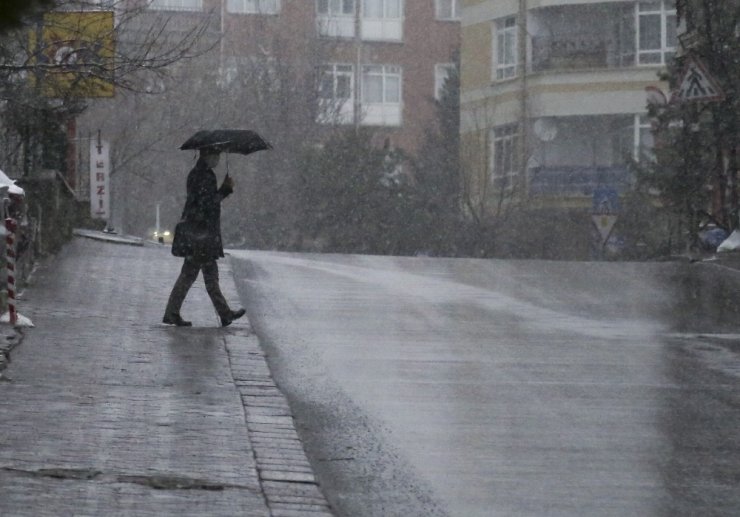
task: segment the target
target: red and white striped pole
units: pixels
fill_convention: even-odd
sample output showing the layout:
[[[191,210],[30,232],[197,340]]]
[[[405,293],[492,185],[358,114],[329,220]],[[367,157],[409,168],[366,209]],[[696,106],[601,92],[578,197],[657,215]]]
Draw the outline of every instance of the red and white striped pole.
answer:
[[[17,324],[17,314],[15,294],[16,272],[16,257],[15,238],[17,227],[15,219],[8,217],[5,219],[6,239],[6,257],[7,279],[7,300],[9,319],[11,325]]]

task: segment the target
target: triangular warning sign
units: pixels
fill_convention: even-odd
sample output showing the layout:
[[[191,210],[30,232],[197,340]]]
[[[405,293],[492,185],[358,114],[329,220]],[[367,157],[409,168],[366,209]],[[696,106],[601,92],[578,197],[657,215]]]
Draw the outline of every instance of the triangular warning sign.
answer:
[[[714,78],[709,73],[699,60],[693,57],[688,57],[682,78],[678,88],[672,95],[672,100],[685,101],[716,101],[724,98],[724,94]]]
[[[617,220],[617,216],[609,214],[592,214],[592,219],[600,234],[602,239],[602,244],[605,244],[609,237],[614,227]]]

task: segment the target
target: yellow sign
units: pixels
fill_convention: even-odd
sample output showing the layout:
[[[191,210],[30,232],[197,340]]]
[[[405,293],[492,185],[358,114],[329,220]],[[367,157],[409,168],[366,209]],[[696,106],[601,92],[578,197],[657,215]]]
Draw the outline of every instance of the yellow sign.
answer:
[[[32,82],[40,85],[44,94],[50,97],[112,97],[114,93],[113,75],[115,43],[114,34],[114,13],[107,11],[80,11],[75,12],[48,12],[44,16],[41,28],[33,29],[30,36],[34,67],[30,77]]]

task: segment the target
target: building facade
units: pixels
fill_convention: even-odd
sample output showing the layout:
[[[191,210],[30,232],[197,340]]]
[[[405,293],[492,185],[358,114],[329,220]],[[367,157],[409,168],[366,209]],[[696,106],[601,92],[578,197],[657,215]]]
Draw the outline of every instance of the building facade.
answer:
[[[657,102],[668,87],[658,77],[677,49],[676,9],[673,0],[469,0],[462,14],[461,139],[470,151],[462,158],[478,203],[490,214],[510,200],[531,207],[590,207],[595,189],[607,189],[621,193],[630,188],[630,161],[651,159],[652,139],[647,112],[648,90]]]
[[[153,11],[189,14],[207,14],[214,18],[221,37],[218,50],[219,70],[227,82],[258,65],[267,70],[286,64],[315,70],[318,102],[314,121],[319,125],[353,125],[379,128],[393,147],[415,153],[434,115],[434,99],[448,70],[459,51],[460,21],[460,0],[152,0],[147,7]]]

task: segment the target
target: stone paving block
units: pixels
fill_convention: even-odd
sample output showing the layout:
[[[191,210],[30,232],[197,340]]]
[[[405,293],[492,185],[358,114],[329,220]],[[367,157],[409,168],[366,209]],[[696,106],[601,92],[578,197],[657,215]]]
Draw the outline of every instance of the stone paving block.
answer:
[[[294,430],[290,429],[282,429],[271,432],[266,432],[250,431],[249,435],[252,439],[260,441],[267,444],[273,444],[278,447],[282,445],[296,443],[300,444],[299,438]]]
[[[268,379],[235,379],[234,382],[237,386],[253,386],[257,388],[265,387],[266,388],[275,388],[275,382],[270,378]]]
[[[312,473],[290,472],[285,471],[269,470],[259,470],[260,479],[274,481],[287,481],[301,483],[314,483],[317,481]]]
[[[305,453],[302,447],[301,448],[293,447],[285,447],[266,442],[257,442],[254,447],[255,452],[257,456],[268,457],[270,456],[275,457],[305,457]]]
[[[276,440],[267,440],[256,438],[250,437],[251,440],[255,448],[266,447],[273,449],[288,450],[303,451],[303,445],[298,441],[288,441],[284,440],[280,441]]]
[[[300,455],[296,454],[295,456],[269,457],[257,457],[257,464],[266,464],[270,461],[283,462],[280,464],[300,466],[305,466],[306,460]]]
[[[286,410],[290,409],[287,403],[283,398],[276,397],[260,396],[254,396],[242,395],[242,399],[245,404],[251,407],[271,407],[280,408]]]
[[[320,511],[312,511],[294,510],[284,509],[277,509],[272,512],[272,517],[332,517],[331,513],[319,510]]]
[[[282,425],[279,427],[273,425],[250,422],[248,420],[248,427],[251,432],[283,433],[296,433],[294,425]],[[251,408],[246,408],[247,417],[254,414]],[[292,416],[287,416],[291,421],[293,420]],[[263,415],[266,416],[280,416],[278,415]],[[261,410],[256,413],[261,415]]]
[[[252,407],[248,409],[248,412],[253,415],[276,416],[287,416],[292,417],[292,412],[289,407],[287,408],[282,408],[262,406],[263,407]]]
[[[282,503],[318,506],[326,506],[326,501],[322,498],[306,496],[307,497],[292,495],[286,495],[278,493],[270,493],[268,500],[269,504]]]
[[[278,423],[272,425],[272,428],[276,431],[274,432],[289,431],[296,429],[293,425],[287,424],[276,424]],[[250,432],[256,430],[254,422],[250,421],[250,417],[255,416],[248,414],[247,417],[247,427]],[[264,430],[264,427],[259,428]],[[273,414],[268,416],[274,416]],[[292,421],[292,417],[291,418]]]
[[[278,397],[284,399],[283,393],[274,386],[245,386],[236,384],[240,393],[244,396],[263,397]]]
[[[274,398],[279,399],[282,401],[286,401],[286,400],[282,393],[275,387],[266,389],[261,387],[256,389],[254,387],[244,386],[236,386],[242,396],[246,396],[256,398]]]
[[[250,428],[249,430],[250,436],[254,436],[258,438],[262,437],[264,438],[287,439],[298,439],[297,433],[294,429],[284,428],[268,429],[264,428],[258,429]]]
[[[241,371],[239,370],[252,371],[261,374],[262,377],[267,377],[271,378],[270,373],[265,361],[264,357],[246,353],[245,351],[240,351],[238,352],[233,352],[239,354],[237,357],[231,356],[233,359],[231,363],[231,366],[234,372]]]
[[[255,455],[257,459],[278,459],[288,461],[293,461],[299,464],[306,461],[304,452],[299,450],[279,449],[268,449],[261,447],[255,449]]]
[[[263,438],[255,437],[250,435],[250,439],[255,449],[266,449],[271,451],[294,452],[304,452],[303,445],[299,440],[288,439],[282,440],[271,438]]]
[[[247,412],[247,419],[248,423],[259,424],[267,424],[272,425],[278,427],[294,428],[294,421],[292,417],[271,416],[250,414],[251,413]]]
[[[287,510],[301,512],[325,512],[329,511],[329,507],[325,504],[292,503],[271,501],[270,504],[271,513],[280,510],[284,511]]]
[[[288,440],[300,440],[297,434],[294,430],[288,429],[281,429],[283,430],[269,431],[260,431],[250,430],[250,436],[256,439],[265,439]]]
[[[282,457],[273,458],[269,457],[257,457],[256,460],[258,464],[292,465],[300,467],[310,467],[310,463],[307,459],[299,457],[301,456],[296,453],[295,457],[288,458]]]
[[[263,489],[268,497],[286,496],[324,498],[317,485],[313,483],[308,483],[284,481],[277,481],[265,480],[262,484]]]
[[[274,471],[295,473],[299,473],[312,474],[314,469],[309,465],[304,466],[277,464],[257,462],[257,467],[259,472],[266,471]]]
[[[272,377],[268,374],[257,374],[257,373],[245,370],[234,369],[232,373],[234,381],[239,382],[247,381],[264,382],[269,381]]]
[[[272,467],[276,470],[284,470],[295,469],[305,471],[312,471],[311,465],[307,462],[289,460],[284,458],[258,458],[257,461],[258,468],[267,468]]]

